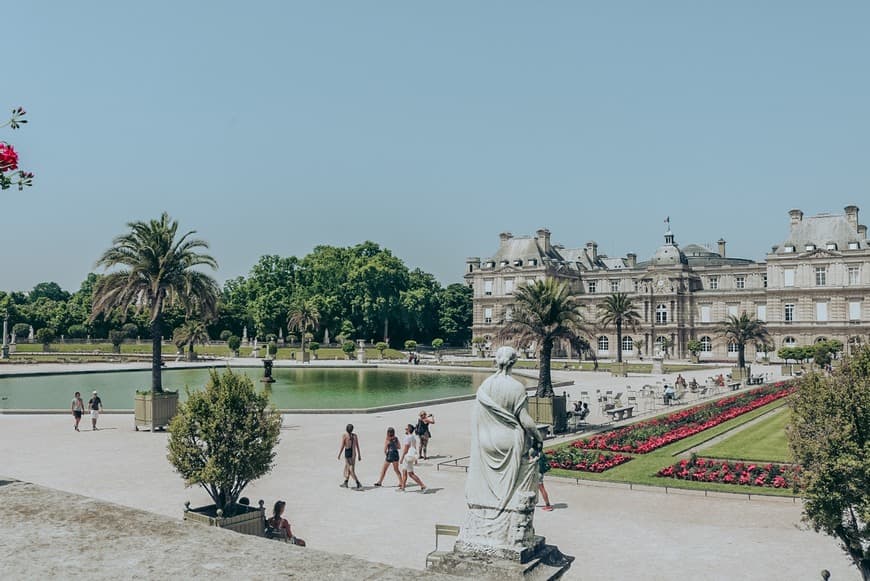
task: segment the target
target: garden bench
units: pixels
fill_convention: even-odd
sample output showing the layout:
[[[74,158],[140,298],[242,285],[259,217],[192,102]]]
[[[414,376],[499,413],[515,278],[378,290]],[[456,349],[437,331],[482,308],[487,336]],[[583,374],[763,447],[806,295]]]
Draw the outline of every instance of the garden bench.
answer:
[[[751,385],[759,385],[763,384],[764,380],[764,375],[759,374],[757,375],[751,375],[749,379],[748,380],[748,384]]]
[[[609,409],[604,412],[611,416],[611,421],[616,420],[621,420],[631,418],[633,414],[633,410],[635,406],[626,406],[615,408]]]
[[[439,538],[443,536],[456,537],[459,535],[460,527],[456,525],[436,524],[435,525],[435,549],[426,555],[426,569],[430,568],[435,563],[444,555],[452,552],[453,551],[439,551]]]
[[[737,382],[729,382],[726,384],[728,388],[732,391],[736,391],[740,388],[741,384],[738,380]]]

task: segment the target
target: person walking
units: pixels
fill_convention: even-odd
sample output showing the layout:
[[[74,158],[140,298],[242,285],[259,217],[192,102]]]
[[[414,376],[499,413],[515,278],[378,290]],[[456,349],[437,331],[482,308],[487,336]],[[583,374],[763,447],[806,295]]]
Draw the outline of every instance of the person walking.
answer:
[[[84,408],[84,403],[81,397],[80,392],[76,391],[71,403],[71,411],[74,418],[74,430],[79,432],[79,425],[83,414]]]
[[[538,490],[543,499],[545,504],[542,510],[547,511],[552,511],[553,507],[550,502],[549,496],[544,484],[544,476],[546,472],[550,470],[549,460],[542,448],[538,455],[538,468],[540,475]]]
[[[93,391],[92,396],[88,403],[90,411],[90,415],[92,423],[92,430],[97,431],[97,421],[102,410],[102,403],[97,391]]]
[[[352,432],[354,428],[353,424],[347,424],[346,431],[342,436],[341,441],[341,445],[338,455],[338,459],[341,460],[343,454],[345,460],[344,473],[344,480],[341,487],[347,488],[349,479],[353,478],[356,484],[357,489],[361,489],[361,484],[355,472],[355,465],[356,461],[361,461],[361,457],[358,436]]]
[[[413,424],[408,424],[405,429],[405,434],[400,462],[402,470],[402,475],[400,485],[398,490],[404,491],[409,477],[419,485],[421,493],[426,493],[427,489],[424,483],[414,472],[414,468],[419,454],[417,448],[417,441],[414,433],[415,427]]]
[[[379,480],[373,485],[377,487],[381,487],[388,468],[392,465],[401,486],[402,476],[398,466],[399,462],[399,450],[401,445],[393,427],[387,429],[384,447],[385,458],[380,475]]]
[[[414,433],[419,439],[419,448],[420,456],[423,460],[428,459],[428,442],[431,437],[431,433],[429,427],[430,424],[434,424],[435,420],[433,414],[428,414],[424,411],[420,411],[419,418]]]

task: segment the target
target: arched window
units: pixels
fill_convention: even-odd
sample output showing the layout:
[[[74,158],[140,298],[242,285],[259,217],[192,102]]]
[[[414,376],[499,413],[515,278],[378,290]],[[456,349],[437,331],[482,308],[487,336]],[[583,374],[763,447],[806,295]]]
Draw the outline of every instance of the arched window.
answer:
[[[815,343],[821,343],[827,341],[826,337],[820,336],[815,339]]]
[[[609,352],[609,340],[607,336],[600,336],[598,339],[598,352]]]
[[[665,304],[661,304],[656,307],[656,311],[655,315],[657,324],[666,324],[668,321],[668,316],[667,307]]]
[[[708,336],[704,336],[700,338],[701,347],[701,351],[707,353],[712,352],[712,339]]]
[[[629,336],[622,337],[622,351],[634,351],[634,343],[633,338]]]
[[[729,358],[730,357],[736,357],[738,354],[738,347],[737,343],[731,342],[727,344],[727,350]]]
[[[783,340],[783,346],[786,347],[793,347],[797,344],[795,338],[790,336],[786,336]]]

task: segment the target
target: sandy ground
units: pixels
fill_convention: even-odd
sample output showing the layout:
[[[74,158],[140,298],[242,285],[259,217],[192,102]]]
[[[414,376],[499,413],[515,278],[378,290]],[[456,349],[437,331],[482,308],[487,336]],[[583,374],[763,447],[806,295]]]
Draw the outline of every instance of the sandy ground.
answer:
[[[660,490],[630,491],[622,487],[580,485],[552,477],[546,480],[556,511],[536,513],[535,529],[564,552],[578,558],[567,577],[573,579],[669,579],[701,574],[705,579],[818,579],[821,568],[830,569],[834,580],[860,578],[833,540],[800,527],[801,505],[790,500],[747,500],[745,496],[703,497],[693,493],[665,494]],[[252,501],[285,499],[296,534],[307,540],[310,547],[402,567],[423,568],[426,553],[434,548],[433,523],[462,523],[465,473],[461,470],[436,470],[437,462],[468,455],[470,401],[427,407],[436,417],[428,462],[424,461],[417,470],[432,493],[396,492],[394,477],[388,474],[383,488],[372,487],[383,462],[383,439],[386,426],[400,427],[416,418],[416,409],[372,414],[286,415],[276,465],[272,473],[251,485],[245,493]],[[0,415],[0,475],[11,477],[180,519],[186,499],[196,506],[210,501],[199,488],[187,488],[166,460],[166,433],[133,432],[132,415],[107,415],[100,419],[100,431],[74,432],[69,415]],[[340,488],[342,463],[338,458],[340,433],[348,422],[354,423],[361,439],[363,459],[357,471],[365,486],[361,491]],[[652,377],[615,378],[589,372],[556,372],[556,378],[576,381],[564,391],[576,397],[583,391],[616,389],[656,382]],[[700,381],[713,373],[697,372]]]

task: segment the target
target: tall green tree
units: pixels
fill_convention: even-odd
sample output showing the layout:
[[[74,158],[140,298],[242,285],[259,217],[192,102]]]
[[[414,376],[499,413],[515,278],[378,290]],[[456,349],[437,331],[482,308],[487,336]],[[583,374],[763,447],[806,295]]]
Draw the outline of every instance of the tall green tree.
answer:
[[[500,334],[502,338],[513,340],[519,348],[534,341],[540,344],[539,355],[540,370],[537,391],[538,397],[550,397],[554,395],[551,376],[551,364],[552,350],[556,340],[571,340],[581,334],[582,317],[575,299],[571,295],[567,284],[548,278],[520,287],[515,294],[515,309],[512,320],[506,322]]]
[[[801,481],[804,495],[804,517],[814,528],[838,539],[843,549],[860,571],[865,581],[870,579],[870,348],[862,347],[831,374],[811,373],[799,380],[798,389],[791,402],[792,412],[788,434],[794,458],[803,468]]]
[[[306,338],[309,332],[313,332],[319,327],[320,319],[320,314],[313,301],[298,301],[291,309],[287,325],[288,329],[291,333],[297,332],[301,338],[301,344],[302,360],[305,361],[305,350]]]
[[[204,240],[193,238],[194,230],[179,235],[177,222],[164,212],[159,219],[146,222],[138,221],[128,223],[130,231],[115,238],[112,247],[105,251],[96,264],[110,271],[98,281],[94,291],[91,321],[99,315],[119,311],[124,318],[129,310],[140,313],[148,309],[152,340],[152,392],[162,392],[161,355],[164,310],[170,305],[179,304],[188,313],[199,312],[205,320],[215,316],[220,292],[217,283],[208,275],[196,269],[203,266],[217,269],[217,263],[212,256],[199,252],[209,246]]]
[[[739,316],[731,315],[724,321],[720,323],[717,329],[717,333],[724,337],[728,342],[736,345],[738,350],[738,367],[745,370],[745,346],[749,343],[765,343],[769,341],[769,335],[765,323],[750,315],[744,311]]]
[[[444,288],[439,295],[439,335],[443,336],[450,345],[457,347],[463,346],[471,341],[471,330],[473,319],[473,291],[471,287],[465,284],[453,283]]]
[[[606,329],[611,325],[615,326],[617,338],[617,362],[622,363],[622,336],[623,326],[631,329],[635,329],[640,321],[640,315],[636,310],[631,300],[626,293],[614,293],[605,298],[604,302],[598,305],[599,315],[599,322],[602,328]]]
[[[188,361],[193,361],[195,357],[194,348],[196,344],[206,344],[210,340],[205,323],[202,319],[192,318],[179,327],[174,334],[173,338],[177,345],[187,346],[187,355],[186,357]]]

